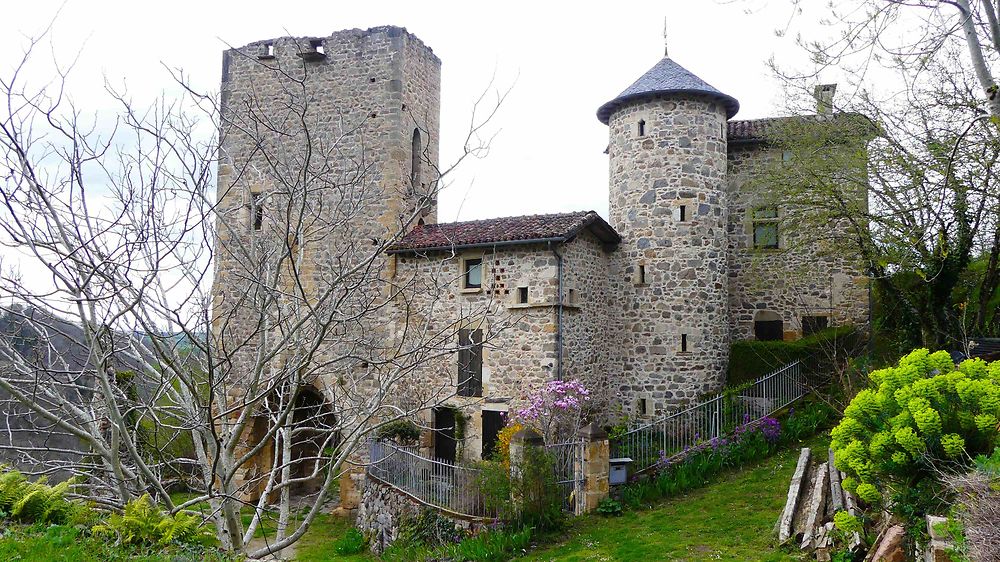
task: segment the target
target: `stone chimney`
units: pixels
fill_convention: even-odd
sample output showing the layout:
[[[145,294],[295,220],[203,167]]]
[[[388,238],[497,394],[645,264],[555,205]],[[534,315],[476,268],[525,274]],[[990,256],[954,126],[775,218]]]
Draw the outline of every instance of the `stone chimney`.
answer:
[[[837,86],[837,84],[820,84],[815,87],[814,92],[814,96],[817,104],[816,108],[817,114],[828,114],[833,112],[834,108],[833,101]]]

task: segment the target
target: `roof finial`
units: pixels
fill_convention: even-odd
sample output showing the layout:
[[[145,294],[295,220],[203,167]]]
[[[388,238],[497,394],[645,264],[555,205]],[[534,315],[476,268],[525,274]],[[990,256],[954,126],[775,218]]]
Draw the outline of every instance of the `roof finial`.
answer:
[[[668,54],[667,28],[667,18],[665,15],[664,20],[664,29],[663,33],[664,41],[664,57],[670,56]]]

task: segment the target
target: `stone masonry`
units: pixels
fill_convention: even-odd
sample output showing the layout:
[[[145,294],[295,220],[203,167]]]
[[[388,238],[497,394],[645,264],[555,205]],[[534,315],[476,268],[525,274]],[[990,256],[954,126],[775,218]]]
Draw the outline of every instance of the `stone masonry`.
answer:
[[[592,416],[602,421],[621,412],[647,419],[718,389],[724,384],[731,341],[753,337],[755,320],[780,318],[783,339],[799,338],[805,316],[825,316],[831,326],[867,323],[867,284],[856,258],[837,248],[808,243],[803,233],[780,232],[778,248],[763,250],[753,247],[751,213],[760,202],[746,180],[757,162],[777,156],[764,137],[745,133],[760,121],[733,121],[740,104],[666,57],[597,113],[609,131],[609,222],[589,211],[438,224],[435,199],[440,103],[440,60],[419,39],[397,26],[341,31],[324,38],[287,38],[256,42],[224,53],[222,92],[224,126],[219,171],[220,222],[214,297],[221,339],[254,343],[259,279],[285,271],[267,260],[268,248],[294,247],[302,283],[290,284],[277,302],[308,302],[335,282],[338,264],[350,263],[369,241],[398,239],[380,259],[377,281],[361,288],[362,297],[391,297],[385,314],[358,324],[370,342],[389,349],[418,333],[440,334],[450,344],[419,351],[428,358],[393,391],[393,398],[411,404],[449,402],[467,419],[458,447],[458,458],[478,459],[483,448],[483,413],[516,411],[531,392],[556,379],[580,379],[593,389]],[[483,330],[481,356],[482,396],[457,396],[459,330]],[[365,360],[353,365],[331,363],[314,384],[331,401],[346,372],[364,376]],[[299,196],[304,213],[293,221],[269,210],[284,208]],[[481,287],[465,286],[468,264],[481,259]],[[428,429],[420,442],[426,454],[434,453],[437,432]],[[356,505],[362,482],[353,477],[343,492]],[[429,410],[418,420],[424,428],[434,428]],[[306,114],[307,137],[294,117]],[[337,349],[328,349],[320,358],[337,357]]]

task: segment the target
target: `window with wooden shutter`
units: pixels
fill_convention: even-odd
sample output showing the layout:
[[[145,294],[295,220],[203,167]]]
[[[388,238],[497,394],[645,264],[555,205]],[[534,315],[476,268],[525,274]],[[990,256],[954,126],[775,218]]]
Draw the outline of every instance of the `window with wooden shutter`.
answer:
[[[482,330],[459,329],[459,361],[457,392],[458,396],[477,397],[482,397]]]

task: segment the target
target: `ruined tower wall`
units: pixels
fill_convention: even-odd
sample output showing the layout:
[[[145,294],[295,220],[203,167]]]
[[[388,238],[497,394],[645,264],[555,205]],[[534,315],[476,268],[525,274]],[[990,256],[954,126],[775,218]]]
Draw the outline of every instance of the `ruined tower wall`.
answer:
[[[620,295],[619,389],[622,401],[635,409],[638,400],[646,399],[647,415],[653,415],[672,405],[718,389],[724,379],[729,347],[727,304],[726,237],[726,110],[720,102],[706,97],[678,94],[665,99],[635,102],[617,110],[610,117],[610,222],[624,238],[616,253],[619,273],[615,279]]]
[[[218,192],[219,207],[217,263],[214,302],[217,333],[226,341],[241,341],[252,335],[262,310],[269,313],[268,293],[279,287],[287,315],[294,315],[294,307],[314,299],[339,281],[351,265],[367,259],[375,246],[395,237],[414,223],[415,208],[424,206],[423,220],[435,221],[440,99],[440,60],[418,39],[401,28],[381,27],[367,30],[344,30],[323,38],[283,38],[261,41],[224,52],[221,95],[222,121]],[[368,278],[346,281],[365,285],[356,293],[361,304],[385,289],[379,278],[368,273]],[[266,286],[277,275],[285,281]],[[414,143],[414,130],[419,130],[419,143]],[[379,268],[384,269],[384,257],[379,257]],[[290,274],[294,262],[296,279]]]

